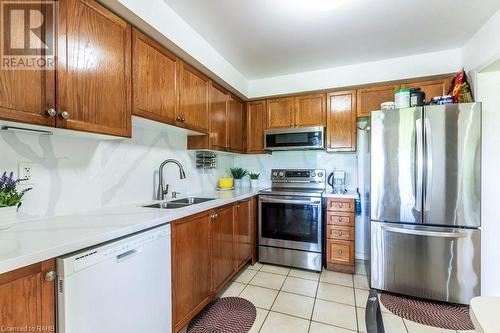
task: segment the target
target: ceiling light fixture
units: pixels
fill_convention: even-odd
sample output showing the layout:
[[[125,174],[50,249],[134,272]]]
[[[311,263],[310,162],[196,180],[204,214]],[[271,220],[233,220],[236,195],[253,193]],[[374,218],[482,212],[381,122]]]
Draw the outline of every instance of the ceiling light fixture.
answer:
[[[343,0],[285,0],[284,4],[291,7],[299,11],[306,11],[325,12],[330,11],[340,6],[343,2]]]

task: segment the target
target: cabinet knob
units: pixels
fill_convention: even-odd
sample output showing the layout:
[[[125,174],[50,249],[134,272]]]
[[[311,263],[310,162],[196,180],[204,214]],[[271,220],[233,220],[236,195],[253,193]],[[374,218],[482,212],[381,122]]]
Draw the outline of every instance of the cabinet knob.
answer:
[[[342,250],[338,250],[338,254],[342,254],[344,252]]]
[[[64,111],[60,113],[60,116],[64,119],[68,119],[70,117],[70,113],[68,111]]]
[[[181,122],[182,117],[181,116],[177,116],[176,119],[176,121]]]
[[[47,115],[51,117],[55,117],[57,115],[57,111],[53,108],[49,108],[46,112]]]
[[[45,281],[50,282],[54,281],[56,277],[56,272],[54,271],[50,271],[46,273],[44,277]]]
[[[183,115],[181,118],[181,122],[185,122],[186,120],[186,119]]]

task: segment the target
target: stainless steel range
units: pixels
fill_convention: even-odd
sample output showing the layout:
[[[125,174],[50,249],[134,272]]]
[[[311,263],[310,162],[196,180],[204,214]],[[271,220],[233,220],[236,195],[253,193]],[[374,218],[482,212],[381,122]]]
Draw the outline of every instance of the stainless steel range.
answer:
[[[259,199],[258,241],[259,255],[259,261],[263,262],[321,271],[322,263],[322,204],[321,197],[326,185],[325,169],[273,169],[271,178],[273,187],[260,192]]]

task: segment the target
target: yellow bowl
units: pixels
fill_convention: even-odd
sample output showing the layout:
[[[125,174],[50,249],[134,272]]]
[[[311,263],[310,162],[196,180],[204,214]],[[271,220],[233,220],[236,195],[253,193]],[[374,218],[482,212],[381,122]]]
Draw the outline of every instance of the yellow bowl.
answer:
[[[219,181],[219,187],[225,189],[234,187],[233,186],[233,178],[226,177],[228,178],[220,178]]]

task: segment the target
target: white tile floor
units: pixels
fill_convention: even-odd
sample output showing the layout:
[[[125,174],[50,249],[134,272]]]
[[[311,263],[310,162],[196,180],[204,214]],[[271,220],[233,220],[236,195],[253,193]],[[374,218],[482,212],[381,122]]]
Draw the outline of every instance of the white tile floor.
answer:
[[[248,266],[234,278],[232,282],[220,293],[219,297],[238,296],[244,298],[252,302],[257,307],[257,316],[250,333],[341,333],[366,332],[365,323],[365,308],[368,295],[368,282],[363,264],[358,263],[355,275],[324,271],[321,274],[307,271],[257,263],[253,266]],[[426,326],[403,319],[391,313],[382,306],[382,312],[386,333],[456,333],[456,331],[446,330]]]

